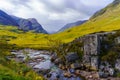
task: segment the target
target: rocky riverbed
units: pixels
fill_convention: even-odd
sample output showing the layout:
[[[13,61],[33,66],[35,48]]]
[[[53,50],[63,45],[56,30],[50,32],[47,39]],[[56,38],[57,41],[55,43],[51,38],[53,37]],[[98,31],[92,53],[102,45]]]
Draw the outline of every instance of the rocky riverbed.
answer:
[[[12,50],[11,54],[14,55],[14,57],[8,56],[8,58],[16,60],[17,62],[21,62],[26,64],[26,65],[30,67],[36,72],[39,74],[44,76],[46,80],[120,80],[120,78],[109,77],[107,78],[101,78],[99,77],[99,73],[96,71],[88,71],[87,68],[81,67],[81,65],[78,61],[78,63],[70,63],[69,65],[65,65],[61,64],[59,59],[54,55],[56,54],[52,54],[48,51],[44,50],[41,51],[29,49],[23,49],[25,50],[13,51]],[[78,59],[78,57],[72,53],[73,54],[69,55],[68,60],[73,60]]]
[[[39,74],[41,74],[48,80],[84,80],[79,76],[81,76],[79,70],[76,69],[76,71],[74,68],[63,65],[60,64],[56,65],[52,62],[51,61],[51,56],[52,56],[49,51],[43,50],[44,51],[40,51],[29,49],[23,49],[25,50],[14,51],[10,53],[13,55],[14,55],[16,56],[12,59],[14,59],[18,62],[26,63],[29,67],[33,67],[31,68]]]

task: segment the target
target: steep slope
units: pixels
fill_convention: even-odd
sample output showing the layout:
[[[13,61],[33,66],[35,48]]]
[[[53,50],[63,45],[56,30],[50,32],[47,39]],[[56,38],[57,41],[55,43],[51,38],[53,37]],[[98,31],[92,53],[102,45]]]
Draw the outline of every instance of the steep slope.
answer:
[[[86,22],[88,20],[82,20],[84,21],[79,21],[71,23],[66,24],[65,26],[61,28],[58,32],[61,32],[65,30],[66,29],[76,26],[80,25]]]
[[[120,9],[120,0],[115,0],[115,1],[103,9],[94,14],[86,23],[76,27],[71,28],[67,30],[66,30],[63,32],[56,34],[52,35],[52,37],[58,36],[55,38],[58,39],[65,40],[65,42],[69,42],[73,40],[78,37],[88,34],[98,32],[104,31],[108,31],[119,30],[120,28],[120,13],[119,15]]]
[[[7,33],[5,30],[0,29],[0,33],[1,33],[0,35],[6,35],[10,34],[10,36],[13,36],[17,38],[15,39],[10,39],[9,43],[14,44],[16,44],[23,47],[23,46],[27,47],[31,47],[31,48],[35,47],[36,48],[47,47],[48,42],[47,38],[48,39],[60,40],[66,43],[73,41],[74,39],[84,35],[97,32],[106,31],[120,30],[120,13],[119,15],[120,9],[120,0],[115,0],[115,1],[103,9],[94,14],[87,22],[79,26],[68,29],[63,32],[58,33],[49,35],[45,34],[29,33],[22,33],[18,34],[13,32],[11,33],[8,29]]]
[[[25,19],[14,16],[11,17],[16,20],[16,21],[19,25],[19,29],[26,31],[28,31],[32,30],[33,32],[42,33],[47,33],[47,31],[43,29],[43,27],[39,24],[37,20],[33,18]]]
[[[29,18],[28,20],[32,23],[32,27],[35,32],[43,33],[47,33],[47,31],[43,29],[43,27],[39,24],[37,20],[33,18]]]
[[[0,24],[3,25],[7,25],[18,26],[18,25],[14,19],[6,13],[1,10],[0,11]]]
[[[0,11],[0,25],[5,25],[14,26],[18,26],[18,28],[24,31],[31,31],[39,33],[47,33],[47,31],[43,29],[41,25],[38,23],[36,19],[32,18],[28,19],[24,19],[13,16],[8,15],[8,14],[1,10]]]

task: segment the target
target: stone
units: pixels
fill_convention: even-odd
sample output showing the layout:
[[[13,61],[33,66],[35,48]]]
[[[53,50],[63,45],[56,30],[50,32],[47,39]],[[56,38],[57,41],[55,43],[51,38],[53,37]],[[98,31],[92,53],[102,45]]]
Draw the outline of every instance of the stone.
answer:
[[[109,68],[109,72],[110,76],[113,76],[115,71],[114,70],[113,68]]]
[[[64,77],[71,77],[72,76],[71,73],[66,71],[67,72],[62,73],[64,74]]]
[[[120,59],[117,59],[115,65],[115,69],[116,69],[120,71]]]
[[[99,65],[98,56],[93,56],[95,57],[91,57],[91,66],[96,69],[98,69],[98,63]]]
[[[116,38],[115,39],[115,43],[118,44],[120,43],[120,36]]]
[[[58,59],[55,59],[54,63],[56,64],[54,65],[58,65],[62,62],[60,58],[56,58]]]
[[[79,59],[79,55],[78,57],[77,53],[71,52],[72,53],[68,53],[68,55],[66,57],[67,61],[70,62],[74,62]]]
[[[97,34],[89,34],[91,35],[87,35],[83,38],[84,44],[84,50],[83,63],[87,64],[88,66],[88,63],[91,67],[95,67],[98,68],[98,60],[99,58],[97,56],[100,54],[100,36]],[[95,57],[95,56],[96,56],[96,57]]]

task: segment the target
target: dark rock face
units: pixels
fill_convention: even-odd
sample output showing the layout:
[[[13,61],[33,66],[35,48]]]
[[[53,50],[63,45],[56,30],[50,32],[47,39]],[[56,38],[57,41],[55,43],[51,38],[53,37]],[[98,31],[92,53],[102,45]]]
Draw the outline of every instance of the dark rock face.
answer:
[[[98,55],[100,52],[100,42],[99,35],[93,34],[92,35],[88,35],[84,37],[84,55],[83,59],[85,64],[88,64],[95,68],[98,68]]]
[[[13,16],[11,17],[14,18],[17,22],[19,25],[19,29],[26,31],[32,30],[33,32],[42,33],[47,33],[47,31],[43,29],[41,25],[38,23],[36,19],[32,18],[26,19],[20,18]]]
[[[101,54],[101,47],[102,43],[101,45],[102,41],[103,41],[108,38],[106,36],[106,35],[111,34],[115,34],[115,32],[104,32],[106,33],[102,33],[90,34],[85,36],[81,38],[84,44],[83,48],[84,54],[83,59],[83,63],[88,65],[94,68],[94,69],[98,69],[99,65],[100,65],[99,55]],[[103,45],[106,46],[107,49],[109,47],[107,45]]]
[[[68,62],[73,62],[79,59],[79,55],[78,57],[77,53],[68,53],[68,55],[66,57]]]
[[[84,21],[79,21],[72,23],[67,24],[57,32],[61,32],[65,30],[66,29],[71,28],[71,27],[80,25],[86,22],[88,20],[82,20]]]
[[[5,25],[18,26],[17,22],[10,16],[6,13],[1,10],[0,11],[0,23],[1,25]]]

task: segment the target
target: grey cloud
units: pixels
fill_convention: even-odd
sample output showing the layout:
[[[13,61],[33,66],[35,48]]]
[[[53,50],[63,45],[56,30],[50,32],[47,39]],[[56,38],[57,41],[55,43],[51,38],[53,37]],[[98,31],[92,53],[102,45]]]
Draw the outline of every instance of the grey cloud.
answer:
[[[49,31],[56,31],[65,25],[65,24],[77,21],[78,20],[88,19],[89,17],[93,15],[93,13],[94,13],[104,7],[108,4],[112,2],[114,0],[0,0],[1,6],[0,4],[0,9],[4,10],[5,11],[10,14],[24,18],[30,18],[32,17],[37,19],[40,23],[41,24],[42,24],[45,29]],[[8,5],[8,8],[6,8],[6,5]]]

